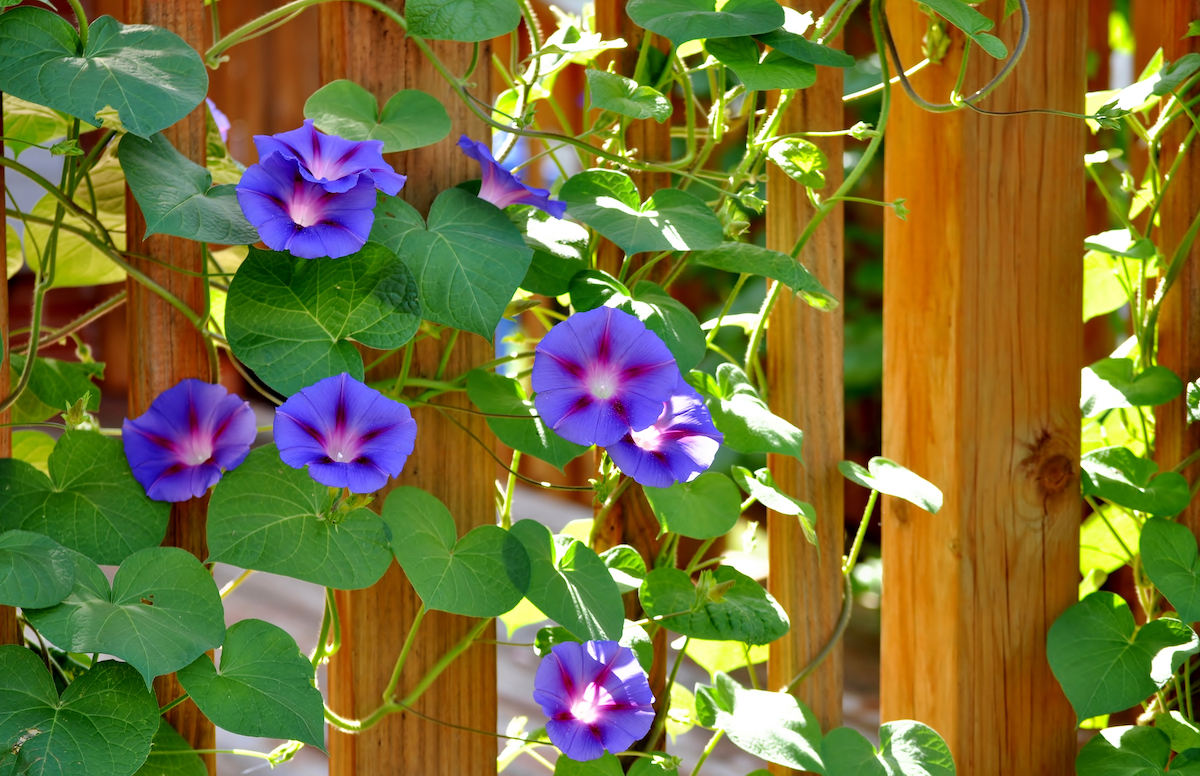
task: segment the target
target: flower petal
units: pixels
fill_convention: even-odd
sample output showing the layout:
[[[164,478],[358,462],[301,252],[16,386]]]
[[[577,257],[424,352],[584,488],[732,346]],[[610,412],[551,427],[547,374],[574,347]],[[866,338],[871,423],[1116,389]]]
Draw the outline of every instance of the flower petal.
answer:
[[[272,136],[256,135],[254,140],[261,159],[273,153],[296,162],[302,177],[332,193],[343,193],[359,185],[361,179],[369,180],[371,186],[393,196],[399,193],[405,182],[405,176],[396,173],[382,158],[383,142],[378,140],[352,141],[337,136],[317,132],[312,120],[305,120],[301,128]]]
[[[458,144],[463,153],[480,164],[482,180],[478,197],[502,209],[511,205],[520,204],[529,205],[542,210],[555,218],[562,219],[566,211],[566,203],[550,199],[550,192],[544,189],[527,186],[495,160],[488,146],[481,142],[472,141],[468,136],[462,135]]]

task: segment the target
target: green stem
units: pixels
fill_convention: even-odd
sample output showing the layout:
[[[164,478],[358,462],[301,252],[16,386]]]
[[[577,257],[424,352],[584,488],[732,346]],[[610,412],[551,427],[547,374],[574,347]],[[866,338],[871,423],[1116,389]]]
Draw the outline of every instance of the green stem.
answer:
[[[466,651],[486,628],[491,621],[491,618],[484,618],[443,656],[438,661],[414,688],[405,697],[399,704],[403,707],[412,706],[421,696],[424,692],[459,655]]]
[[[88,41],[89,30],[89,26],[85,12],[79,0],[68,0],[69,3],[76,17],[79,29],[81,55],[86,50]]]
[[[843,574],[849,575],[854,567],[865,538],[866,533],[879,492],[876,490],[872,490],[854,539],[851,549],[843,564]]]
[[[395,692],[400,680],[403,668],[407,660],[413,645],[420,625],[427,611],[422,603],[415,614],[407,636],[396,662],[388,684],[383,693],[383,701],[384,705],[395,702]]]
[[[177,697],[160,708],[160,715],[162,715],[173,709],[181,704],[189,698],[189,694],[185,691],[181,696]]]
[[[664,702],[660,711],[656,715],[651,731],[645,739],[653,748],[661,735],[670,709],[670,698],[672,689],[690,641],[690,637],[685,637],[685,640],[675,660],[664,688]]]
[[[691,776],[698,776],[702,767],[715,748],[720,739],[723,735],[724,731],[718,728],[714,733],[705,747],[692,772]]]
[[[511,528],[513,503],[516,479],[516,473],[519,469],[521,457],[521,452],[514,449],[507,482],[504,503],[500,518],[501,527],[507,530]]]
[[[828,656],[837,645],[847,629],[853,609],[853,590],[851,574],[843,574],[843,598],[842,607],[837,624],[829,639],[818,654],[783,688],[783,692],[790,692],[812,674]]]

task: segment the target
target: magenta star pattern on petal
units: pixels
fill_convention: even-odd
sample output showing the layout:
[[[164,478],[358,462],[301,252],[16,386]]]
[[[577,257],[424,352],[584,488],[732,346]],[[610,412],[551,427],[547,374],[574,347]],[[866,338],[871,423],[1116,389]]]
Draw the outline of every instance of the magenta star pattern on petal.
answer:
[[[622,752],[648,733],[654,720],[653,695],[645,673],[630,650],[613,641],[590,641],[585,643],[567,642],[556,644],[540,664],[535,677],[533,699],[541,705],[547,717],[546,732],[550,739],[567,757],[577,761],[589,761],[601,757],[606,750],[613,753]]]
[[[417,427],[407,406],[389,398],[347,374],[343,373],[319,381],[295,394],[276,410],[273,435],[284,463],[296,469],[307,467],[309,475],[318,482],[331,487],[344,487],[355,493],[371,493],[383,487],[391,476],[398,476],[414,449]]]
[[[617,309],[602,307],[574,315],[553,327],[537,346],[531,379],[537,412],[560,435],[576,444],[606,446],[619,441],[631,430],[642,430],[655,423],[679,379],[678,366],[662,340],[634,316]]]
[[[563,218],[566,211],[566,204],[557,200],[551,200],[549,190],[527,186],[514,175],[497,163],[487,145],[481,142],[473,141],[464,134],[458,144],[465,155],[479,162],[482,173],[482,181],[478,197],[502,209],[515,204],[529,205],[540,209],[555,218]]]
[[[686,381],[680,379],[673,396],[665,404],[659,419],[651,426],[641,431],[632,431],[617,443],[607,447],[608,455],[622,472],[644,486],[665,488],[680,482],[689,482],[710,467],[724,437],[714,426],[711,415],[702,398]]]
[[[255,416],[248,403],[219,385],[192,379],[186,379],[156,397],[147,411],[134,420],[125,419],[122,429],[122,440],[126,456],[136,478],[152,500],[178,502],[201,496],[221,478],[223,472],[236,468],[246,458],[256,434]]]

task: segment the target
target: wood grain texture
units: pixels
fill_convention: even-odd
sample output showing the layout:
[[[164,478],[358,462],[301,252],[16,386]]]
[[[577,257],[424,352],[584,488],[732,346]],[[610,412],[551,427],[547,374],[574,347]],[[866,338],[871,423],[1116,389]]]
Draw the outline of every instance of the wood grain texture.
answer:
[[[804,430],[804,464],[788,456],[769,456],[769,467],[782,489],[816,507],[819,550],[808,543],[796,518],[771,512],[768,517],[769,561],[768,589],[787,612],[793,626],[787,635],[772,644],[768,664],[769,688],[784,688],[830,640],[839,618],[843,595],[841,560],[845,544],[843,480],[837,469],[844,447],[843,310],[819,312],[785,291],[773,311],[767,337],[767,376],[771,411]],[[804,188],[770,165],[767,193],[767,246],[789,254],[814,213]],[[838,130],[844,128],[841,69],[819,68],[817,84],[800,92],[784,117],[779,133]],[[844,291],[843,208],[839,206],[820,224],[799,259],[839,300]],[[815,713],[825,731],[840,726],[842,718],[843,648],[837,647],[805,682],[796,688],[797,694]],[[821,194],[829,195],[841,184],[842,137],[814,138],[831,163]],[[830,3],[810,4],[793,2],[793,7],[820,15]],[[776,773],[788,772],[786,768],[771,766]]]
[[[11,389],[8,340],[10,328],[9,320],[8,283],[7,278],[0,289],[0,346],[0,388],[0,398],[7,397]],[[0,644],[22,644],[21,632],[16,619],[16,610],[11,607],[0,607]],[[10,421],[11,415],[10,411],[0,412],[0,457],[12,457],[12,428],[6,425]],[[7,267],[6,240],[0,240],[0,266]],[[4,180],[5,168],[0,167],[0,192],[6,191]],[[3,117],[0,113],[0,138],[3,137]],[[3,155],[3,140],[0,139],[0,155]],[[0,94],[0,102],[4,95]]]
[[[351,78],[384,100],[401,88],[421,89],[437,97],[448,110],[454,127],[449,137],[436,145],[386,157],[396,170],[409,177],[401,196],[425,213],[438,192],[480,175],[479,167],[454,146],[461,133],[483,141],[491,136],[391,21],[364,7],[347,3],[321,6],[319,18],[321,81]],[[342,648],[329,665],[329,701],[340,714],[360,717],[376,709],[420,600],[394,565],[381,582],[368,590],[338,593],[343,629]],[[358,736],[330,732],[330,772],[332,776],[452,775],[496,773],[496,740],[433,724],[407,714],[396,714]],[[494,523],[493,462],[486,450],[455,424],[432,409],[415,410],[418,429],[416,448],[397,484],[417,486],[441,498],[455,518],[460,535],[475,526]],[[445,671],[415,706],[418,712],[455,724],[483,730],[495,730],[497,715],[495,646],[478,642]],[[399,684],[401,695],[421,678],[433,664],[475,624],[475,620],[434,612],[426,617]],[[473,334],[461,334],[445,374],[456,376],[493,357],[491,344]],[[464,72],[472,55],[470,44],[430,42],[451,72]],[[416,347],[411,375],[432,378],[441,352],[428,338]],[[484,42],[479,53],[482,66],[475,72],[473,93],[487,101],[491,96],[490,44]],[[457,413],[454,417],[487,443],[491,438],[482,417]],[[393,358],[368,377],[396,374],[399,362]],[[494,625],[481,638],[494,640]]]
[[[1160,364],[1170,368],[1187,383],[1200,377],[1200,246],[1200,240],[1193,246],[1180,275],[1164,300],[1160,321],[1157,359]],[[1167,191],[1161,210],[1161,224],[1155,242],[1168,258],[1172,256],[1200,208],[1200,151],[1193,141]],[[1200,446],[1200,425],[1187,423],[1185,396],[1156,409],[1156,457],[1162,469],[1172,469]],[[1157,13],[1162,17],[1162,37],[1158,40],[1139,41],[1139,46],[1162,46],[1167,60],[1172,62],[1187,53],[1200,52],[1200,37],[1183,37],[1189,22],[1200,18],[1200,0],[1164,0]],[[1188,130],[1186,119],[1174,123],[1163,140],[1161,169],[1169,169]],[[1196,532],[1200,532],[1200,505],[1194,501],[1179,519]],[[1200,467],[1193,465],[1183,472],[1192,483],[1196,480]]]
[[[130,418],[143,414],[157,395],[187,377],[215,381],[202,335],[175,308],[131,278],[127,282],[129,327],[129,382],[128,405]],[[193,241],[159,235],[145,238],[146,222],[131,193],[126,191],[128,252],[152,256],[164,264],[130,258],[131,262],[195,311],[203,310],[206,290],[202,278],[175,272],[172,268],[201,273],[204,263],[202,244]],[[204,5],[187,0],[126,0],[124,22],[156,25],[173,31],[195,48],[202,50],[206,41],[203,34]],[[208,557],[205,530],[207,497],[173,505],[165,545],[184,548],[202,560]],[[203,105],[162,133],[180,153],[198,164],[205,164],[206,137],[205,109]],[[215,729],[190,700],[170,711],[165,717],[195,749],[215,749]],[[158,678],[154,685],[161,704],[174,699],[184,692],[173,675]],[[202,755],[210,773],[215,773],[215,755]]]
[[[1079,121],[1049,116],[987,117],[967,111],[931,115],[914,106],[897,91],[886,156],[886,200],[905,196],[912,211],[907,223],[888,218],[885,228],[883,453],[932,481],[946,496],[937,516],[884,496],[881,702],[883,719],[918,719],[937,729],[949,743],[961,776],[1058,776],[1072,772],[1075,749],[1074,716],[1047,664],[1046,630],[1077,597],[1079,504],[1078,483],[1082,267],[1079,257],[1084,228],[1084,128]],[[1016,72],[985,103],[996,112],[1041,106],[1079,113],[1083,103],[1087,2],[1079,0],[1031,4],[1033,32]],[[911,1],[887,3],[905,62],[916,62],[927,19]],[[940,102],[953,88],[962,48],[957,42],[944,66],[922,75],[922,92]],[[999,64],[975,50],[967,76],[968,88],[979,88]],[[1019,15],[997,26],[1006,41],[1015,41]],[[1004,3],[990,2],[981,9],[997,15]]]

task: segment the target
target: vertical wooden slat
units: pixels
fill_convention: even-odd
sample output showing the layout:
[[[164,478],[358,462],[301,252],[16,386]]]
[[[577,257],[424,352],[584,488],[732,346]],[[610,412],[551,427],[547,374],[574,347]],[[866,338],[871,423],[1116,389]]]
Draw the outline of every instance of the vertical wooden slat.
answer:
[[[946,496],[937,516],[885,496],[883,532],[882,712],[884,719],[913,718],[931,725],[946,738],[962,776],[1070,774],[1075,753],[1074,715],[1047,666],[1045,633],[1058,615],[1076,600],[1078,542],[1079,356],[1082,345],[1080,241],[1084,235],[1084,127],[1077,120],[1049,116],[987,117],[966,110],[944,115],[923,112],[898,93],[888,133],[885,198],[907,197],[912,212],[906,224],[888,218],[885,229],[883,453],[932,481]],[[1086,0],[1031,3],[1032,29],[1027,50],[1011,77],[985,103],[989,110],[1006,111],[1037,107],[1082,112]],[[889,2],[893,29],[907,63],[916,62],[927,19],[914,2]],[[958,43],[944,65],[921,75],[922,91],[941,102],[953,89],[962,46]],[[977,50],[972,53],[966,84],[978,89],[1000,65]],[[1019,15],[997,26],[1006,41],[1015,41]],[[997,15],[1005,4],[992,2],[982,8]]]
[[[202,335],[172,306],[131,278],[128,282],[129,382],[128,408],[131,418],[142,414],[158,394],[186,378],[215,381]],[[126,192],[128,251],[156,257],[161,263],[132,259],[140,269],[196,311],[204,309],[205,288],[202,278],[177,272],[172,267],[195,273],[204,271],[203,245],[193,241],[159,235],[145,238],[146,222],[132,195]],[[203,4],[185,0],[126,0],[124,22],[158,25],[176,33],[196,49],[203,50]],[[202,560],[207,558],[205,523],[208,497],[174,505],[164,545],[184,548]],[[191,160],[204,165],[206,150],[205,109],[203,105],[162,133],[178,151]],[[197,750],[215,748],[215,729],[189,700],[167,713],[167,719]],[[173,675],[156,679],[155,688],[161,704],[178,697],[183,691]],[[203,755],[210,773],[215,773],[215,755]]]
[[[1200,377],[1200,244],[1199,240],[1192,248],[1180,275],[1164,300],[1158,339],[1158,363],[1170,368],[1188,383]],[[1155,243],[1170,259],[1200,208],[1200,146],[1193,142],[1174,177],[1160,210],[1162,224]],[[1156,456],[1162,469],[1171,469],[1200,447],[1200,425],[1187,423],[1185,398],[1182,396],[1156,410]],[[1164,0],[1153,13],[1161,17],[1163,34],[1161,40],[1139,41],[1139,50],[1163,45],[1165,57],[1171,62],[1190,52],[1200,52],[1200,37],[1183,37],[1190,22],[1200,18],[1200,0]],[[1173,123],[1162,143],[1161,169],[1169,169],[1191,125],[1185,117]],[[1196,532],[1200,532],[1200,505],[1193,502],[1179,519]],[[1193,482],[1200,468],[1193,464],[1183,473]]]
[[[783,687],[816,656],[832,636],[841,611],[843,594],[841,563],[844,548],[843,481],[836,467],[843,456],[844,420],[843,361],[843,311],[818,312],[786,292],[777,303],[768,328],[767,371],[771,410],[801,428],[805,434],[804,465],[789,456],[770,456],[769,467],[783,490],[813,504],[816,510],[819,550],[808,543],[796,518],[771,512],[768,517],[770,568],[767,586],[791,618],[792,628],[786,636],[771,645],[768,669],[770,689]],[[802,131],[829,131],[843,128],[842,71],[822,67],[816,85],[800,92],[781,123],[780,134]],[[803,187],[773,167],[768,180],[767,247],[789,253],[814,212]],[[805,247],[799,259],[840,300],[844,289],[843,210],[840,206],[826,218]],[[796,691],[827,730],[839,726],[842,718],[843,650],[838,646]],[[842,181],[843,138],[814,138],[830,161],[822,194],[829,195]],[[810,10],[818,17],[830,3],[826,0],[818,4],[791,3],[798,10]]]
[[[7,397],[11,388],[8,344],[10,327],[9,322],[8,283],[6,275],[6,280],[0,289],[0,397]],[[16,609],[9,607],[0,607],[0,644],[22,644],[21,633],[16,621]],[[0,457],[12,457],[12,428],[6,425],[11,419],[11,411],[0,412]],[[7,240],[0,240],[0,267],[7,267]],[[0,165],[0,202],[7,204],[4,181],[5,168]],[[3,155],[3,117],[0,113],[0,155]],[[4,98],[0,92],[0,103]]]
[[[461,132],[486,142],[490,131],[474,117],[394,23],[371,10],[351,4],[322,5],[319,22],[322,82],[349,77],[384,100],[401,88],[419,88],[437,97],[451,114],[452,136],[433,146],[387,157],[391,165],[409,178],[401,196],[424,213],[438,192],[480,175],[478,165],[461,154],[455,144]],[[368,590],[338,593],[343,627],[342,648],[329,665],[329,703],[341,714],[363,716],[377,707],[419,602],[397,565],[378,584]],[[329,748],[331,776],[378,776],[436,774],[495,774],[496,740],[427,722],[408,714],[396,714],[369,731],[353,736],[331,732]],[[418,424],[417,447],[397,483],[421,487],[443,500],[454,516],[460,533],[495,520],[492,486],[493,463],[486,450],[435,411],[420,408],[414,413]],[[494,730],[497,717],[495,650],[491,644],[477,643],[455,661],[415,706],[419,713],[474,729]],[[426,617],[403,674],[399,692],[412,687],[444,653],[473,627],[475,620],[435,613]],[[491,345],[474,334],[461,334],[445,374],[455,376],[492,357]],[[471,44],[430,43],[452,73],[464,72],[471,58]],[[441,351],[428,339],[417,346],[410,373],[415,377],[433,378]],[[483,99],[491,99],[490,43],[482,43],[472,92]],[[459,414],[455,417],[483,440],[491,439],[481,417]],[[380,373],[397,371],[397,360],[380,366]],[[494,639],[491,627],[481,638]],[[398,9],[403,3],[389,0]]]

